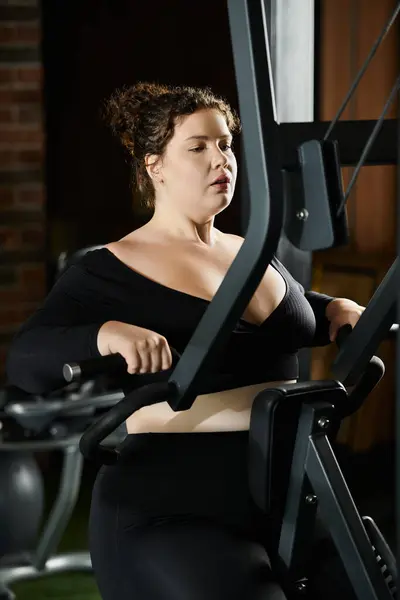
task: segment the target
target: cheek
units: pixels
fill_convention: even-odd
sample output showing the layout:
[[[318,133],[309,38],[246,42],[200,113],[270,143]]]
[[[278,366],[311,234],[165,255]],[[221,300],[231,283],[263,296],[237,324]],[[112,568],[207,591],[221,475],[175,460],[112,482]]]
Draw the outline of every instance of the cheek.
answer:
[[[237,166],[237,162],[236,157],[233,153],[229,162],[231,167],[231,171],[235,179],[236,179],[238,167]]]
[[[199,195],[201,196],[204,192],[204,184],[205,178],[204,167],[202,170],[201,165],[188,161],[184,161],[175,169],[173,180],[173,187],[172,191],[174,195],[186,204],[192,200],[193,202],[197,202]]]
[[[232,164],[231,162],[232,169],[231,167],[232,179],[232,187],[234,188],[236,183],[237,177],[237,164],[235,159]]]
[[[189,190],[194,190],[200,177],[198,167],[183,157],[182,159],[174,162],[173,167],[169,169],[168,176],[168,187],[171,193],[181,196],[182,195],[187,196]]]
[[[191,160],[185,157],[180,162],[176,167],[175,174],[176,178],[186,182],[190,181],[194,182],[197,179],[204,178],[205,165],[202,161],[193,159]]]

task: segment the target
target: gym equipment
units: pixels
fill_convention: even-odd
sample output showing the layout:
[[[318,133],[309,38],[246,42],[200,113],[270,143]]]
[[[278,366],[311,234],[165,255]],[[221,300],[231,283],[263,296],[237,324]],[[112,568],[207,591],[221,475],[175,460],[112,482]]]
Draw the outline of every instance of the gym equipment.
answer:
[[[80,440],[80,449],[86,458],[112,464],[118,460],[118,449],[111,443],[104,443],[128,416],[142,406],[166,400],[174,411],[189,409],[198,394],[209,390],[207,376],[217,351],[221,350],[235,324],[242,314],[275,250],[283,227],[289,240],[302,250],[315,250],[343,243],[347,234],[346,219],[342,208],[344,196],[337,168],[344,162],[338,155],[340,144],[303,139],[296,145],[297,151],[291,167],[279,161],[280,128],[273,119],[273,94],[271,86],[267,37],[264,27],[263,2],[255,0],[229,0],[228,4],[243,129],[245,158],[251,210],[245,242],[180,359],[166,380],[143,385],[116,404],[87,428]],[[382,375],[383,365],[368,352],[375,350],[376,337],[368,351],[367,365],[361,369],[353,392],[348,394],[341,381],[307,382],[264,391],[256,397],[252,412],[249,474],[253,497],[263,510],[280,512],[273,566],[290,598],[307,592],[307,558],[311,550],[309,540],[318,507],[320,517],[345,564],[349,579],[359,600],[383,600],[395,597],[396,564],[393,556],[372,520],[360,517],[335,459],[329,440],[344,415],[357,408]],[[64,372],[67,382],[106,372],[116,372],[124,366],[122,356],[113,356],[83,363],[65,365]],[[361,329],[361,321],[349,337]],[[220,389],[226,389],[225,382],[219,382]]]
[[[60,277],[68,267],[79,262],[82,258],[87,252],[102,248],[102,245],[96,245],[92,246],[88,246],[77,250],[71,253],[69,253],[66,251],[61,252],[58,258],[57,262],[56,275],[56,280]]]
[[[97,376],[96,380],[88,380],[81,384],[72,383],[61,390],[44,397],[27,394],[16,388],[6,388],[1,392],[0,411],[0,487],[8,492],[0,494],[0,517],[1,521],[0,542],[0,600],[12,600],[14,596],[8,587],[15,581],[40,578],[50,574],[73,571],[92,572],[89,552],[74,552],[66,554],[57,554],[57,549],[77,502],[83,469],[83,458],[79,450],[79,440],[82,433],[91,421],[121,399],[124,395],[119,390],[110,388],[108,379]],[[41,474],[33,457],[33,452],[62,451],[63,461],[58,495],[38,540],[39,527],[43,514],[43,483]],[[70,254],[66,252],[60,254],[57,265],[56,280],[65,269],[79,260],[85,253],[102,246],[90,246]],[[20,467],[19,477],[23,479],[25,495],[12,492],[12,486],[6,482],[8,464]],[[110,438],[110,442],[119,443],[126,436],[126,429],[123,424]],[[8,521],[2,520],[6,514]]]
[[[21,427],[25,440],[28,432],[31,440],[22,442],[6,442],[0,446],[0,450],[13,451],[23,446],[26,451],[60,449],[64,450],[64,462],[59,495],[34,555],[24,563],[0,568],[0,582],[6,587],[14,582],[66,571],[91,571],[90,556],[83,552],[55,556],[56,549],[76,502],[82,470],[82,457],[78,451],[78,444],[81,433],[99,410],[109,409],[102,418],[109,418],[111,405],[120,410],[123,404],[122,393],[98,395],[93,395],[93,381],[89,380],[75,393],[70,392],[69,398],[23,402],[10,402],[6,407],[6,414]],[[319,404],[324,397],[344,412],[343,398],[340,403],[340,393],[346,394],[341,386],[335,382],[315,382],[312,389],[306,384],[271,391],[276,394],[270,403],[265,392],[256,399],[252,416],[250,454],[250,482],[255,500],[263,509],[275,512],[284,505],[285,492],[288,488],[287,481],[282,481],[281,472],[289,474],[292,456],[300,456],[294,445],[298,414],[305,400],[313,399],[313,395],[318,398],[318,410],[325,412],[317,421],[319,430],[325,434],[334,427],[335,419],[331,418],[330,429],[326,419],[330,417],[331,405]],[[383,372],[382,363],[377,378],[366,377],[362,398],[376,384]],[[138,386],[141,378],[158,379],[157,386],[174,371],[172,367],[169,371],[149,376],[137,375]],[[275,419],[271,428],[264,425],[263,408],[267,403]],[[122,441],[125,431],[106,440],[110,447]],[[306,580],[303,576],[293,584],[295,590],[305,590]],[[11,592],[5,588],[0,593],[1,600],[12,599]],[[77,374],[66,365],[65,373],[69,379]],[[297,439],[304,440],[304,433],[299,429]],[[268,443],[264,433],[269,431],[273,432]],[[269,490],[261,486],[269,480]],[[271,452],[271,458],[266,458],[266,449]],[[282,470],[282,461],[288,467]],[[226,382],[222,382],[221,387],[226,387]],[[265,476],[266,472],[270,474],[268,480]],[[302,551],[301,555],[304,559],[306,554]],[[352,395],[357,396],[355,388]],[[273,506],[267,506],[272,500]]]
[[[41,522],[44,506],[44,492],[41,472],[34,457],[25,452],[0,452],[0,487],[2,491],[0,495],[0,562],[6,557],[31,550],[36,539]]]
[[[398,325],[392,323],[396,320],[397,314],[396,304],[399,286],[399,263],[397,257],[381,282],[360,318],[358,323],[339,352],[332,367],[333,376],[341,381],[346,385],[353,385],[359,378],[361,374],[365,369],[371,356],[381,341],[398,331]]]
[[[250,428],[249,461],[249,484],[255,503],[266,513],[273,516],[277,532],[276,539],[272,539],[269,551],[273,567],[289,598],[295,598],[298,592],[306,593],[308,584],[313,585],[312,578],[308,581],[312,553],[315,549],[313,535],[318,507],[320,520],[343,560],[349,578],[359,598],[394,598],[396,593],[395,585],[397,574],[394,556],[371,517],[360,517],[334,455],[329,439],[335,435],[342,419],[356,411],[383,376],[384,366],[379,358],[372,356],[364,372],[350,393],[337,381],[307,382],[269,389],[258,394],[253,405]],[[118,454],[112,450],[98,447],[97,442],[131,414],[137,407],[167,399],[172,388],[170,382],[166,380],[141,387],[116,405],[88,429],[81,439],[81,449],[87,458],[112,463],[118,460]],[[65,366],[65,374],[68,378],[77,376],[79,367],[83,377],[86,364]],[[199,393],[207,391],[212,384],[205,382]],[[346,333],[345,327],[340,336],[342,341]],[[226,382],[222,382],[221,389],[226,389]],[[165,372],[165,380],[171,372]]]
[[[306,591],[308,582],[312,586],[312,577],[308,580],[315,542],[313,536],[318,508],[320,519],[342,561],[357,598],[395,598],[397,573],[394,556],[371,517],[360,517],[335,457],[330,440],[335,435],[342,418],[355,412],[384,374],[383,362],[374,356],[353,391],[349,395],[342,384],[337,381],[310,382],[263,391],[256,398],[253,405],[250,428],[249,477],[253,498],[261,509],[274,516],[280,525],[274,567],[289,594],[298,590]]]
[[[216,351],[222,348],[228,334],[248,303],[275,249],[283,226],[290,241],[302,250],[314,250],[346,242],[347,226],[343,209],[346,197],[341,184],[338,144],[309,140],[299,145],[297,167],[291,171],[278,164],[279,144],[278,126],[274,120],[271,79],[265,76],[269,56],[261,2],[231,0],[228,4],[244,138],[244,148],[251,209],[247,233],[243,246],[168,381],[144,386],[133,392],[90,427],[81,438],[80,448],[87,458],[110,464],[118,461],[118,450],[102,447],[101,442],[122,421],[142,406],[167,400],[174,411],[187,410],[204,385]],[[383,364],[373,355],[385,329],[391,329],[393,298],[385,297],[391,307],[380,305],[379,333],[372,333],[363,325],[374,310],[375,301],[350,336],[368,336],[369,343],[358,347],[358,352],[363,353],[364,363],[357,361],[356,387],[350,395],[339,381],[303,383],[262,392],[255,398],[250,432],[252,452],[249,465],[253,496],[263,510],[270,512],[273,507],[272,497],[280,499],[276,506],[283,511],[277,551],[273,563],[288,594],[307,590],[305,562],[310,550],[310,539],[318,505],[320,517],[342,559],[356,597],[363,600],[383,600],[395,597],[397,575],[395,559],[376,526],[370,519],[362,519],[355,506],[335,458],[327,433],[332,425],[358,407],[383,374]],[[84,375],[86,368],[97,369],[93,363],[66,365],[65,377]],[[107,357],[99,369],[117,369],[122,357]],[[362,155],[363,163],[383,121],[379,119]],[[275,472],[290,473],[284,485],[274,484]],[[275,464],[275,456],[279,456],[279,469]]]
[[[393,323],[393,293],[389,295],[397,269],[396,262],[362,318],[343,346],[348,365],[354,365],[345,346],[357,342],[356,335],[364,337],[364,344],[356,346],[364,361],[357,359],[353,379],[344,376],[342,381],[356,386],[349,395],[340,381],[302,383],[263,391],[256,398],[252,409],[249,473],[252,494],[260,508],[270,514],[281,512],[276,543],[276,555],[272,554],[273,565],[288,596],[307,590],[307,566],[313,543],[312,536],[318,506],[319,516],[342,560],[356,597],[363,600],[382,600],[396,597],[397,562],[373,521],[360,516],[335,458],[329,439],[343,417],[358,409],[383,374],[383,364],[372,354]],[[118,462],[118,450],[103,447],[101,443],[122,421],[142,406],[166,400],[175,411],[189,409],[197,394],[207,391],[207,371],[217,350],[222,347],[228,333],[242,313],[275,249],[283,226],[294,245],[306,251],[344,243],[347,231],[343,208],[346,196],[341,186],[338,144],[312,140],[302,143],[298,151],[298,170],[282,173],[277,159],[278,129],[273,117],[271,83],[262,70],[268,62],[268,47],[265,43],[261,3],[232,0],[229,5],[244,136],[244,146],[251,202],[251,213],[245,242],[168,381],[143,386],[129,395],[88,428],[81,439],[80,449],[87,458],[110,464]],[[95,362],[65,365],[65,379],[85,376],[85,372],[96,371]],[[113,356],[98,361],[100,371],[122,367],[121,357]],[[376,331],[369,320],[371,314],[375,316]],[[371,134],[376,137],[381,120]],[[281,209],[285,198],[286,213]]]
[[[7,554],[0,558],[0,600],[13,600],[14,596],[8,586],[17,581],[39,578],[51,574],[74,571],[79,572],[91,572],[92,568],[89,552],[76,552],[57,554],[57,548],[69,521],[77,501],[83,469],[83,457],[79,450],[79,440],[83,431],[94,418],[123,398],[122,391],[95,393],[95,381],[87,381],[79,387],[73,384],[58,394],[46,399],[38,397],[27,400],[10,400],[3,408],[1,436],[0,441],[0,470],[5,460],[17,461],[20,454],[26,462],[32,452],[61,451],[63,455],[63,463],[58,494],[49,516],[34,550],[31,549],[36,539],[37,530],[29,532],[30,548],[24,547],[24,552],[9,554],[9,544],[6,548]],[[33,469],[30,478],[22,483],[36,486],[34,491],[26,489],[26,498],[11,499],[12,490],[4,487],[1,500],[7,502],[3,510],[10,511],[13,505],[24,528],[26,523],[21,515],[27,514],[28,526],[32,528],[37,524],[36,513],[42,510],[40,499],[42,487],[41,476],[34,477]],[[110,436],[110,444],[120,443],[126,435],[126,428],[122,426]],[[20,532],[14,518],[10,525],[10,538],[17,545]],[[4,534],[2,521],[1,540]],[[2,513],[2,502],[0,502],[0,516]],[[33,524],[29,525],[32,516]]]

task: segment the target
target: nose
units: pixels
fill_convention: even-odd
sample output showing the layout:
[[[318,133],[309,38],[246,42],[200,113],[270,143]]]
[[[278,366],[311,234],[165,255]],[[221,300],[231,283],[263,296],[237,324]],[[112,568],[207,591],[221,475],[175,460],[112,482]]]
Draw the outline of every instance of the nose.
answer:
[[[216,146],[213,152],[212,157],[212,167],[215,169],[228,166],[229,162],[227,155],[223,152],[219,146]]]

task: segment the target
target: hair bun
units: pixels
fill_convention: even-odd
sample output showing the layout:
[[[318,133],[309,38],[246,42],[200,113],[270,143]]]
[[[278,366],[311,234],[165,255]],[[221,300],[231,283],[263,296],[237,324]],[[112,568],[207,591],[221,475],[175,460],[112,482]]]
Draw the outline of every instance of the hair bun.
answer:
[[[125,88],[128,94],[131,94],[136,100],[139,105],[145,104],[154,99],[157,99],[161,96],[170,92],[170,90],[165,86],[155,83],[144,82],[140,82],[129,88]]]
[[[140,82],[131,86],[126,86],[116,90],[106,102],[104,106],[103,116],[115,135],[119,137],[122,143],[132,155],[135,149],[135,132],[142,113],[151,101],[157,99],[161,96],[169,92],[167,87],[156,83]]]

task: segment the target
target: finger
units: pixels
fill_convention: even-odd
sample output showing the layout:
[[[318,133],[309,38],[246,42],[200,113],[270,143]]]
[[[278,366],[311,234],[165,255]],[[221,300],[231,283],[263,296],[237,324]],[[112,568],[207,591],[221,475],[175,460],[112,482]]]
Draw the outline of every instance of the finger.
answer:
[[[162,370],[166,370],[170,368],[172,365],[172,354],[170,348],[168,344],[164,344],[161,353],[161,366]]]
[[[162,340],[158,337],[152,337],[147,340],[149,351],[149,372],[155,373],[161,370],[162,366],[161,354]]]
[[[133,374],[138,374],[140,370],[141,366],[141,361],[140,356],[136,350],[137,349],[133,349],[132,353],[127,357],[124,357],[127,363],[127,369],[128,373]]]
[[[329,337],[331,342],[334,342],[337,336],[338,328],[337,324],[331,323],[329,329]]]
[[[151,352],[148,348],[140,347],[137,350],[138,353],[140,358],[140,368],[139,372],[140,374],[147,373],[151,372]]]
[[[345,318],[345,323],[343,324],[348,324],[352,326],[352,328],[354,328],[360,318],[362,313],[354,312],[350,314]]]
[[[160,345],[157,345],[152,351],[150,356],[151,358],[151,372],[154,373],[158,372],[162,370],[162,362],[161,349]]]

